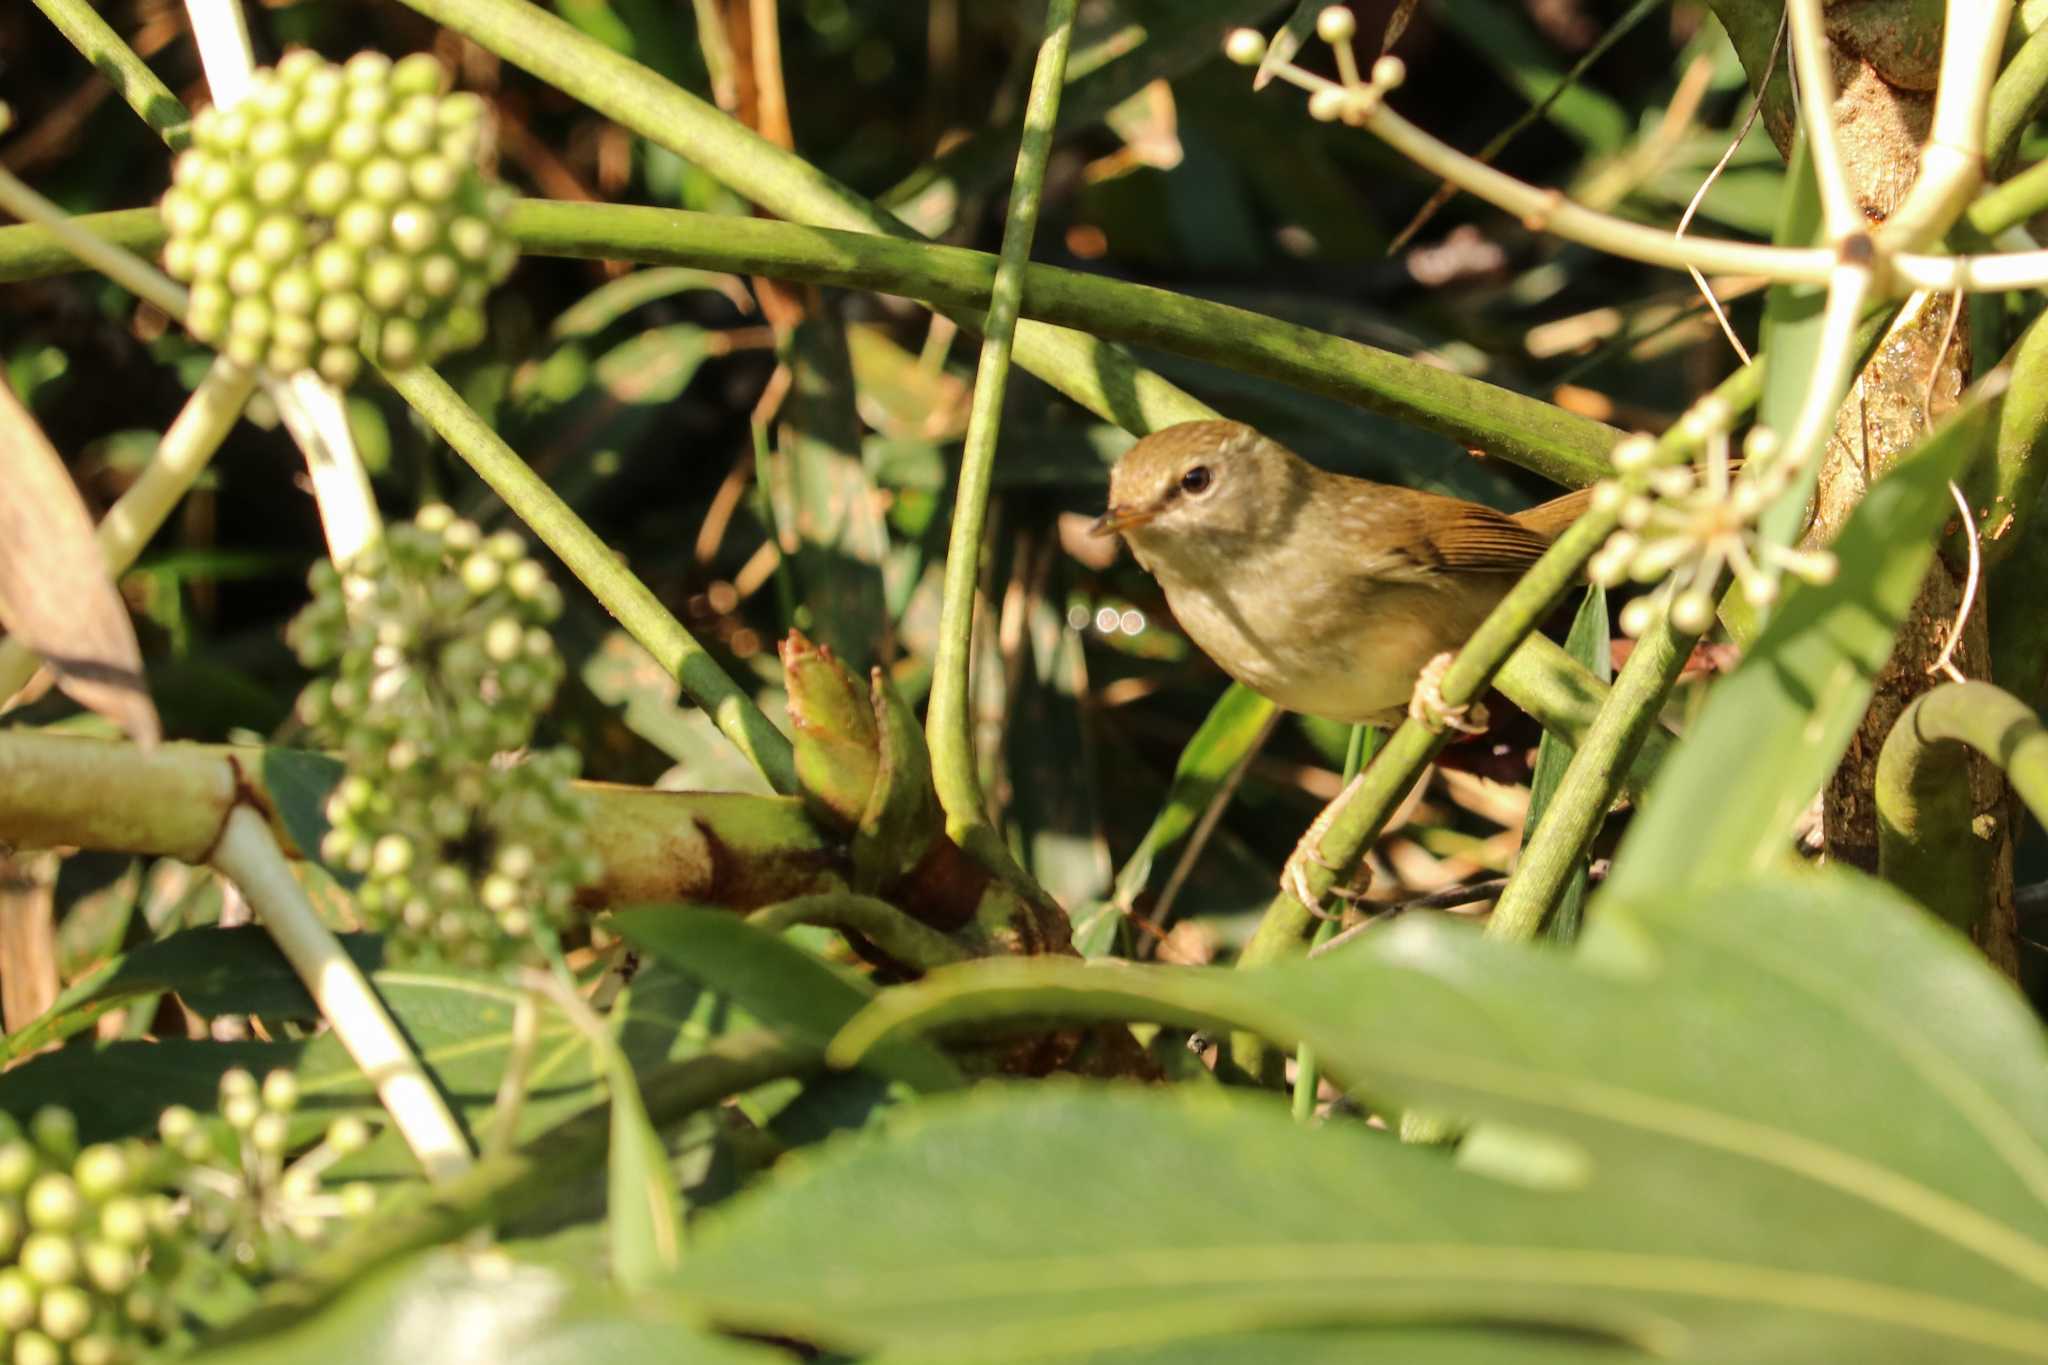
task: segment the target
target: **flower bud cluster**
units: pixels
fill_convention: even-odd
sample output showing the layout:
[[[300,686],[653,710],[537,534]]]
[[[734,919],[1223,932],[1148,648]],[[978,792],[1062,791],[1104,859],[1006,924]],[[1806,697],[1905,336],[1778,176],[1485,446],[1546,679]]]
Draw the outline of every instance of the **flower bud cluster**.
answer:
[[[1762,426],[1751,428],[1739,468],[1731,461],[1729,429],[1734,416],[1720,400],[1709,398],[1682,418],[1677,435],[1683,443],[1707,448],[1705,465],[1659,464],[1660,446],[1644,435],[1618,445],[1612,457],[1618,476],[1599,485],[1597,502],[1617,512],[1620,525],[1586,567],[1590,579],[1610,588],[1627,580],[1660,585],[1655,593],[1630,600],[1618,619],[1625,634],[1639,636],[1652,625],[1667,602],[1673,627],[1686,634],[1702,634],[1713,624],[1721,576],[1730,571],[1752,605],[1764,607],[1777,599],[1785,573],[1815,584],[1831,580],[1837,567],[1832,553],[1780,545],[1760,534],[1762,512],[1790,490],[1793,471],[1778,457],[1774,433]]]
[[[443,94],[444,70],[432,56],[416,53],[397,62],[367,51],[338,66],[300,49],[255,75],[247,96],[233,107],[204,109],[193,121],[192,145],[180,155],[160,209],[168,231],[163,261],[168,274],[191,285],[188,325],[194,334],[242,363],[290,373],[312,366],[337,385],[356,378],[364,352],[386,366],[406,367],[473,344],[484,335],[483,299],[511,270],[517,254],[500,229],[510,192],[485,182],[476,165],[487,132],[485,104],[472,93]]]
[[[1257,29],[1238,28],[1225,37],[1224,52],[1229,61],[1246,66],[1270,65],[1270,73],[1309,92],[1308,112],[1317,121],[1363,126],[1378,111],[1386,96],[1405,82],[1405,63],[1390,54],[1379,57],[1367,71],[1360,68],[1354,45],[1357,29],[1356,15],[1345,5],[1327,5],[1316,15],[1315,33],[1334,53],[1339,78],[1333,80],[1282,58],[1291,50],[1275,49]]]
[[[259,1084],[250,1072],[237,1068],[223,1074],[219,1092],[220,1123],[208,1124],[189,1108],[174,1106],[161,1115],[159,1128],[164,1148],[186,1162],[180,1182],[186,1193],[189,1231],[248,1279],[270,1278],[298,1268],[344,1222],[360,1220],[374,1208],[375,1192],[368,1184],[354,1183],[329,1191],[321,1180],[328,1167],[367,1146],[372,1134],[364,1120],[349,1115],[331,1123],[321,1141],[287,1165],[292,1116],[299,1098],[297,1080],[289,1071],[273,1071]]]
[[[182,1217],[169,1187],[177,1163],[151,1144],[137,1141],[80,1146],[76,1119],[66,1109],[48,1105],[31,1116],[26,1129],[0,1111],[0,1349],[17,1365],[113,1365],[138,1358],[169,1336],[174,1316],[167,1290],[176,1269]]]
[[[323,562],[312,574],[313,600],[292,625],[292,641],[307,667],[336,666],[333,678],[313,682],[300,697],[299,715],[318,736],[342,749],[350,771],[327,802],[330,829],[318,852],[331,867],[363,876],[356,899],[367,923],[392,935],[394,949],[481,967],[531,953],[537,932],[566,924],[575,890],[598,877],[582,804],[570,785],[578,766],[574,751],[561,748],[521,756],[564,671],[547,627],[560,611],[561,596],[515,532],[484,533],[438,504],[398,526],[342,575]]]

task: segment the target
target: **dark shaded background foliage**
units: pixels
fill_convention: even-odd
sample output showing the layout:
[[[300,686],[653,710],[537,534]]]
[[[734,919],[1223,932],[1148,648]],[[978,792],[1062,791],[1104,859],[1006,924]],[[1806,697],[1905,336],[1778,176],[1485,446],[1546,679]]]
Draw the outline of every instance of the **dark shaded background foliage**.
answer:
[[[1453,201],[1395,258],[1385,248],[1434,188],[1369,138],[1308,122],[1293,92],[1257,93],[1219,58],[1180,78],[1150,113],[1182,153],[1171,169],[1141,165],[1118,130],[1100,125],[1063,139],[1052,169],[1036,258],[1221,298],[1402,350],[1435,349],[1449,363],[1546,396],[1572,383],[1618,423],[1656,425],[1733,363],[1726,346],[1674,279],[1536,239],[1467,201]],[[556,318],[615,274],[599,263],[528,259],[492,302],[489,340],[446,372],[739,674],[773,686],[771,642],[793,622],[773,584],[736,603],[730,585],[769,534],[759,501],[744,498],[710,563],[692,549],[717,489],[750,448],[749,415],[775,365],[759,321],[711,290],[671,294],[575,345],[549,339]],[[1066,835],[1033,855],[1049,885],[1100,894],[1156,809],[1175,758],[1223,683],[1171,630],[1152,584],[1126,559],[1102,567],[1054,550],[1061,515],[1099,510],[1104,462],[1124,441],[1020,375],[1005,431],[992,599],[1014,573],[1033,569],[1055,620],[1134,606],[1152,623],[1139,637],[1084,628],[1086,695],[1028,668],[1010,717],[1033,741],[1010,747],[1010,799],[1059,798],[1035,818]],[[207,484],[126,580],[170,735],[290,734],[289,702],[302,680],[280,640],[321,536],[284,435],[243,424],[218,456]],[[881,194],[931,155],[1019,106],[1041,7],[953,0],[785,0],[781,28],[797,147],[863,193]],[[105,281],[82,275],[0,288],[0,356],[96,504],[110,500],[203,369],[204,353]],[[1701,6],[1680,0],[1630,31],[1579,86],[1606,111],[1605,134],[1554,116],[1521,133],[1499,162],[1534,184],[1616,184],[1621,209],[1670,218],[1743,115],[1741,78]],[[339,58],[363,47],[436,50],[500,111],[502,175],[524,193],[746,212],[745,206],[702,174],[398,6],[318,0],[250,8],[260,58],[303,43]],[[0,9],[0,60],[17,127],[0,155],[72,212],[143,205],[166,183],[166,152],[30,5]],[[1475,150],[1528,107],[1503,73],[1521,51],[1559,74],[1630,5],[1562,0],[1451,0],[1423,7],[1399,47],[1412,72],[1399,107],[1450,143]],[[1147,357],[1173,378],[1332,466],[1517,505],[1547,491],[1515,471],[1332,402],[1163,357]],[[642,670],[604,668],[611,623],[574,591],[564,640],[574,681],[557,723],[582,747],[592,776],[647,782],[679,762],[683,781],[714,788],[743,780],[711,734],[665,704]],[[1262,902],[1273,865],[1331,785],[1343,742],[1333,728],[1287,724],[1269,746],[1182,908],[1228,914]],[[891,534],[938,557],[957,441],[919,436],[911,420],[962,400],[973,350],[956,343],[941,382],[842,396],[870,419],[894,403],[894,440],[868,459],[892,497]],[[366,386],[354,406],[386,510],[402,513],[432,494],[502,523],[506,516],[393,396]],[[688,6],[673,0],[558,0],[556,12],[696,90],[707,89]],[[105,12],[189,103],[202,96],[195,54],[170,0],[117,0]],[[1440,873],[1486,866],[1479,842],[1502,824],[1467,796],[1426,805],[1404,837]],[[1723,227],[1764,228],[1779,174],[1774,153],[1753,136],[1706,213]],[[913,358],[926,343],[928,315],[889,299],[831,297],[831,316],[876,331]],[[1532,327],[1617,309],[1619,335],[1538,357],[1525,344]],[[1711,78],[1692,130],[1646,159],[1675,90],[1693,62]],[[682,323],[729,353],[649,359],[617,350],[644,330]],[[948,240],[993,250],[1002,208],[999,192],[970,197]],[[1089,33],[1173,15],[1173,0],[1090,0]],[[1418,281],[1446,244],[1488,268],[1444,283]],[[915,694],[923,683],[915,622],[905,621],[898,678]],[[1358,3],[1363,31],[1374,33],[1389,4]],[[1084,734],[1093,774],[1072,762]],[[651,712],[621,701],[652,692]]]

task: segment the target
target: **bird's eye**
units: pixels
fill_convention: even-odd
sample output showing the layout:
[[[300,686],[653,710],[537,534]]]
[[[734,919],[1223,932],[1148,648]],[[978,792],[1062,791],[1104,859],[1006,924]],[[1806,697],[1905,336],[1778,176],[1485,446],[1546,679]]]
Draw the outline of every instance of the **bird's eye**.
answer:
[[[1212,476],[1208,466],[1197,465],[1185,471],[1180,480],[1180,489],[1190,495],[1201,495],[1211,486]]]

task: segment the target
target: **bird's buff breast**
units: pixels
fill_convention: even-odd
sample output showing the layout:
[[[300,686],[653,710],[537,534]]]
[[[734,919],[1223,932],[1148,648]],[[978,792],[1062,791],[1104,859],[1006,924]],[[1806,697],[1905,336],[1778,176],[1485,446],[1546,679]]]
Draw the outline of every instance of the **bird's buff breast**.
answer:
[[[1424,584],[1387,584],[1362,601],[1358,595],[1330,593],[1287,594],[1265,575],[1250,574],[1263,590],[1237,595],[1168,570],[1157,575],[1177,619],[1199,647],[1236,679],[1290,710],[1347,723],[1386,722],[1404,714],[1418,673],[1432,658],[1463,641],[1478,623],[1458,610],[1453,595]]]

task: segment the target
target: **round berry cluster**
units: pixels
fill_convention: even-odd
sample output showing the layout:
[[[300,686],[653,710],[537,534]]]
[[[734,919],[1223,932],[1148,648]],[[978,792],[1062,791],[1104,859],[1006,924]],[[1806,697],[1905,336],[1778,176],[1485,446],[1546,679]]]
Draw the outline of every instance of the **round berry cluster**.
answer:
[[[528,745],[538,717],[551,701],[564,670],[546,626],[560,612],[560,594],[516,533],[484,534],[439,504],[423,509],[412,524],[391,526],[383,542],[341,574],[323,562],[312,573],[313,600],[292,625],[292,641],[307,667],[335,666],[334,677],[311,683],[300,699],[300,716],[315,733],[342,750],[350,770],[326,804],[330,828],[318,852],[331,867],[363,876],[356,900],[368,924],[392,934],[395,949],[482,966],[532,954],[536,931],[566,924],[575,890],[600,875],[587,833],[585,812],[571,785],[579,763],[566,747],[513,757]]]
[[[195,335],[242,363],[288,373],[312,366],[336,385],[354,380],[364,352],[386,366],[406,367],[473,344],[484,335],[483,299],[511,271],[517,253],[499,230],[510,192],[485,182],[475,166],[486,132],[486,106],[473,93],[442,94],[444,70],[432,56],[416,53],[397,62],[367,51],[338,66],[300,49],[256,74],[245,99],[227,109],[205,109],[193,121],[192,145],[180,155],[160,209],[169,235],[163,254],[166,271],[191,287],[187,324]]]
[[[375,1191],[365,1183],[348,1184],[329,1194],[321,1181],[328,1167],[368,1145],[371,1134],[364,1120],[349,1115],[332,1122],[320,1142],[287,1164],[291,1118],[300,1094],[295,1076],[286,1070],[271,1071],[259,1085],[250,1072],[237,1068],[223,1074],[219,1091],[220,1124],[206,1124],[190,1109],[176,1105],[164,1111],[158,1124],[164,1148],[187,1162],[183,1177],[189,1232],[229,1262],[242,1275],[257,1280],[296,1269],[340,1222],[361,1220],[375,1207]]]
[[[48,1105],[29,1118],[26,1134],[13,1118],[0,1111],[0,1341],[20,1365],[112,1365],[138,1357],[169,1334],[174,1316],[167,1288],[174,1276],[182,1220],[170,1186],[176,1163],[154,1145],[137,1141],[80,1146],[76,1120],[68,1110]]]

